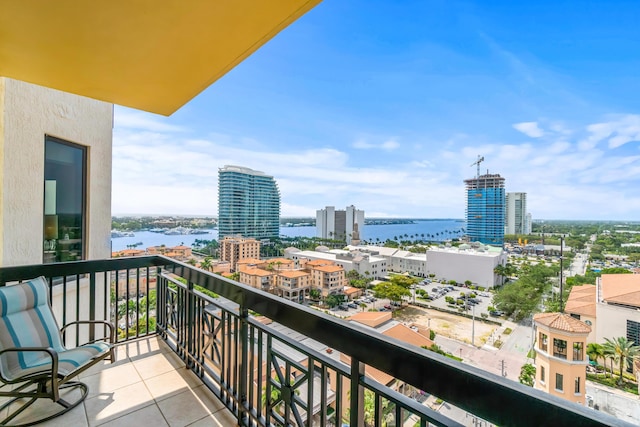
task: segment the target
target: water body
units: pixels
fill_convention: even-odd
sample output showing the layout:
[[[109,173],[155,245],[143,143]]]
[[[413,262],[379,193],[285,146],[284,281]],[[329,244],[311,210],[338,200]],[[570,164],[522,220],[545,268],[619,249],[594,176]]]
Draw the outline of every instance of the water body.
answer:
[[[361,239],[376,242],[378,238],[382,243],[388,239],[404,239],[405,233],[412,240],[421,239],[423,233],[426,240],[432,240],[437,241],[459,237],[466,226],[465,221],[449,219],[436,219],[417,220],[411,224],[394,224],[366,225],[361,228]],[[208,234],[188,235],[167,235],[145,231],[135,232],[133,237],[112,238],[112,251],[127,250],[127,246],[137,243],[143,243],[137,248],[142,249],[153,246],[165,245],[170,247],[182,244],[190,247],[196,239],[205,240],[218,239],[218,230],[208,230]],[[316,237],[316,226],[303,226],[301,227],[280,227],[280,235],[290,237]],[[410,237],[415,234],[418,237]]]

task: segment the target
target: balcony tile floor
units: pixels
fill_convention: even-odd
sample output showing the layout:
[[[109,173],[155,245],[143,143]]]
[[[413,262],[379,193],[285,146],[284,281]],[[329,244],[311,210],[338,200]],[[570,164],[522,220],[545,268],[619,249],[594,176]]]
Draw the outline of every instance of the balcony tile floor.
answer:
[[[84,402],[68,413],[40,425],[50,427],[55,426],[74,427],[150,425],[154,427],[169,426],[232,426],[237,425],[236,419],[223,405],[184,364],[176,354],[159,338],[155,336],[119,345],[116,349],[116,363],[103,362],[82,373],[78,378],[89,386],[89,393]],[[41,405],[40,401],[13,422],[17,423],[35,419],[52,407],[52,402],[43,400]]]

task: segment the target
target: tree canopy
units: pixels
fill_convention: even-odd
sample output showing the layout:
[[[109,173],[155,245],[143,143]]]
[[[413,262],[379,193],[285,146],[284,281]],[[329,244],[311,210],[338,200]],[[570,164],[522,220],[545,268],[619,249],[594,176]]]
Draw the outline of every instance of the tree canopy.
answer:
[[[408,287],[404,287],[394,283],[390,282],[382,282],[374,287],[373,289],[377,298],[387,298],[393,301],[401,301],[402,297],[405,296],[409,297],[411,294]]]
[[[530,267],[514,282],[509,283],[498,289],[493,298],[493,305],[510,316],[514,316],[515,320],[521,320],[532,315],[538,308],[540,304],[542,295],[551,287],[550,278],[557,274],[557,267],[549,267],[542,265],[535,265]]]

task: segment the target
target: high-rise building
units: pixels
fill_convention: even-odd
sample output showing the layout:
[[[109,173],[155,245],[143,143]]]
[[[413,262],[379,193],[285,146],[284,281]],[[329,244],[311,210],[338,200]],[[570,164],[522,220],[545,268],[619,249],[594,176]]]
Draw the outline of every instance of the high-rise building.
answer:
[[[227,165],[219,169],[218,208],[218,227],[219,239],[229,236],[239,236],[258,239],[267,238],[277,238],[279,234],[280,206],[280,193],[274,178],[262,172],[243,167]]]
[[[328,239],[344,240],[350,245],[355,231],[357,236],[355,237],[360,237],[361,231],[364,224],[364,210],[356,210],[355,206],[351,205],[344,210],[337,210],[332,206],[328,206],[324,209],[318,210],[316,214],[316,232],[317,237]]]
[[[486,174],[470,179],[464,180],[467,196],[467,207],[466,211],[467,227],[467,234],[470,241],[493,245],[502,245],[504,241],[505,221],[505,179],[498,174]]]
[[[528,224],[527,205],[527,194],[523,192],[510,192],[506,194],[506,209],[505,234],[530,234],[530,225]]]

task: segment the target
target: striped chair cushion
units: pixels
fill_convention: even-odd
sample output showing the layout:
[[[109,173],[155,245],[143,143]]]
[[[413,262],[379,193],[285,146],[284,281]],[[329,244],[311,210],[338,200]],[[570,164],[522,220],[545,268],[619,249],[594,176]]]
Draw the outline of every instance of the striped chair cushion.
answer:
[[[109,351],[111,347],[108,343],[102,342],[96,342],[65,351],[58,354],[58,374],[63,377],[68,375],[92,361],[95,357],[100,356]],[[8,372],[7,379],[11,380],[40,372],[50,372],[51,366],[51,358],[46,356],[41,358],[32,365],[26,368],[21,368]]]
[[[59,328],[54,316],[48,300],[48,283],[43,276],[17,285],[0,287],[0,349],[28,347],[51,347],[59,353],[59,373],[65,376],[69,373],[87,363],[97,356],[109,350],[110,345],[106,343],[95,343],[70,350],[66,350],[62,344]],[[51,363],[51,358],[44,352],[13,352],[0,355],[0,370],[5,378],[12,379],[43,369]]]

